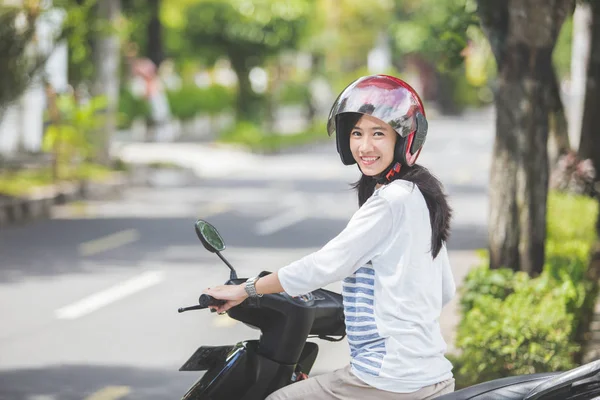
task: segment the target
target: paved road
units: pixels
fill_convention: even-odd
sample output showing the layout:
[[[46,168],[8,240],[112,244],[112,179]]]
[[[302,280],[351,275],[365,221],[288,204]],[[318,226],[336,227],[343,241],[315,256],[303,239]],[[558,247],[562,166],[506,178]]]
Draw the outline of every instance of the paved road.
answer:
[[[154,177],[155,187],[133,187],[120,198],[70,205],[55,209],[54,218],[0,231],[0,400],[55,400],[176,399],[196,380],[199,374],[176,371],[199,345],[223,344],[258,337],[258,332],[228,318],[201,311],[177,314],[177,307],[194,304],[202,288],[226,281],[229,272],[216,256],[205,251],[195,236],[192,223],[200,216],[217,226],[228,244],[225,255],[244,277],[264,270],[274,270],[316,249],[340,232],[356,208],[355,196],[347,184],[357,177],[357,168],[341,166],[331,142],[290,154],[241,160],[247,164],[198,178],[188,175]],[[492,127],[488,115],[462,120],[448,119],[430,122],[440,135],[431,136],[421,161],[445,182],[455,211],[453,234],[449,247],[457,279],[461,278],[474,260],[472,250],[485,246],[486,187]],[[315,373],[326,372],[347,363],[347,343],[321,343],[321,356],[315,366]],[[445,312],[441,322],[451,349],[455,307],[453,303]],[[221,160],[223,165],[232,165],[232,160]]]

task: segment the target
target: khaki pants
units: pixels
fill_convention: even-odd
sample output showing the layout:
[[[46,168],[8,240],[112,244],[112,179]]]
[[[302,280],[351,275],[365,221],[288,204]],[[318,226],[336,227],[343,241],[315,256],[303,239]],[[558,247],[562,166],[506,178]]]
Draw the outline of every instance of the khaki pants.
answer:
[[[431,399],[454,391],[454,378],[436,384],[425,387],[415,392],[409,393],[396,393],[377,389],[368,385],[355,376],[349,366],[330,373],[321,375],[291,384],[271,394],[266,400],[294,400],[298,399],[329,400],[367,400],[371,399],[386,400],[422,400]]]

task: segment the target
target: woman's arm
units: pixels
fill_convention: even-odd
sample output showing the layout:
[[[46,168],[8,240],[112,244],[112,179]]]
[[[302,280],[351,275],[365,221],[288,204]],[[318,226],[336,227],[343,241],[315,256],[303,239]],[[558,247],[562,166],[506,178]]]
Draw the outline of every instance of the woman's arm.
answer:
[[[248,296],[245,290],[245,283],[238,285],[221,285],[207,289],[203,292],[218,299],[227,301],[224,305],[216,307],[209,307],[221,313],[224,312],[244,301]],[[257,293],[261,295],[284,292],[284,290],[279,280],[278,273],[274,272],[259,279],[255,284]]]
[[[257,294],[267,294],[285,292],[292,296],[301,295],[340,280],[350,275],[380,252],[382,248],[388,245],[393,225],[393,218],[391,208],[387,200],[381,197],[377,196],[372,198],[357,211],[343,231],[320,250],[282,268],[277,272],[270,274],[259,279],[256,284]],[[222,312],[239,304],[248,297],[245,288],[245,284],[240,285],[223,285],[206,289],[205,293],[222,300],[228,300],[225,305],[218,307],[210,307]]]
[[[280,269],[278,275],[280,282],[286,293],[293,296],[301,295],[343,279],[349,276],[379,254],[389,245],[394,225],[394,216],[389,202],[381,196],[374,196],[369,199],[353,216],[344,230],[318,251],[307,256]]]
[[[279,293],[284,292],[284,290],[279,279],[278,272],[275,272],[260,278],[256,283],[256,290],[258,294],[266,294]]]

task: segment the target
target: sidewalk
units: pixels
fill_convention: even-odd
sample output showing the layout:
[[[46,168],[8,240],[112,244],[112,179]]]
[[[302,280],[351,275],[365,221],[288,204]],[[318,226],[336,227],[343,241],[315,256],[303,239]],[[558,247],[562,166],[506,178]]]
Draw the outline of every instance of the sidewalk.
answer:
[[[127,163],[135,164],[170,163],[192,170],[198,177],[212,179],[230,177],[243,178],[259,176],[264,179],[279,180],[307,177],[317,180],[330,179],[337,177],[355,179],[357,172],[356,168],[349,168],[341,164],[334,152],[325,157],[317,152],[310,154],[304,152],[300,154],[281,154],[263,155],[250,152],[230,146],[212,143],[141,143],[115,143],[112,148],[113,156],[118,157]]]

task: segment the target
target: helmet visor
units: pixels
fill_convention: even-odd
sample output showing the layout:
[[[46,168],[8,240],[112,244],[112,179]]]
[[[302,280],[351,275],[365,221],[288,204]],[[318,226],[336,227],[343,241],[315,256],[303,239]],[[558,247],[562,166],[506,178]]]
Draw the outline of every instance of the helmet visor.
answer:
[[[409,90],[391,77],[381,76],[370,76],[358,79],[347,87],[337,98],[330,112],[327,129],[330,136],[336,131],[335,117],[340,114],[350,112],[370,115],[390,125],[400,136],[405,137],[416,130],[415,112],[420,110],[421,106]]]

